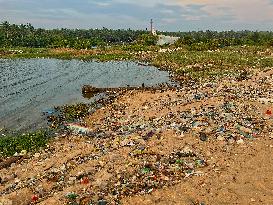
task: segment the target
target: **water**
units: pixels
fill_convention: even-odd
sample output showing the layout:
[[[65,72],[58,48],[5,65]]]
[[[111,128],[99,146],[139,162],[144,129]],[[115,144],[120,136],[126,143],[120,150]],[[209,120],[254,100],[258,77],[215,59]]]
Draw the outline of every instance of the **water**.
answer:
[[[166,82],[170,82],[169,73],[164,71],[160,71],[154,67],[145,67],[132,62],[87,62],[76,60],[40,59],[0,59],[0,129],[4,128],[8,129],[19,130],[33,128],[37,129],[46,125],[42,112],[46,109],[65,104],[69,104],[82,102],[87,103],[91,101],[82,97],[81,92],[81,87],[86,84],[92,85],[96,87],[121,87],[129,85],[132,86],[140,86],[143,82],[146,86],[150,86]]]

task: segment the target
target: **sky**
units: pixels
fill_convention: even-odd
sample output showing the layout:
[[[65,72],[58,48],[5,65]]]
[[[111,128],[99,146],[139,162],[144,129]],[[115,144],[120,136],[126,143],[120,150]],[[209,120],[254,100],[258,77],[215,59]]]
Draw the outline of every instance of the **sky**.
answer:
[[[122,29],[144,29],[149,28],[149,22],[151,18],[155,21],[154,25],[157,30],[164,31],[182,31],[205,30],[215,30],[219,31],[228,30],[273,30],[273,0],[0,0],[0,22],[7,21],[11,23],[20,24],[30,23],[36,27],[45,28],[101,28],[103,27],[115,29],[121,28]]]

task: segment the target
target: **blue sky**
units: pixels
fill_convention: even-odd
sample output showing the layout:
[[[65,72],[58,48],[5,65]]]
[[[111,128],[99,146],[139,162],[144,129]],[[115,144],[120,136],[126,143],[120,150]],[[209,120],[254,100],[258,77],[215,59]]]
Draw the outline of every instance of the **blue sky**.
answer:
[[[117,29],[118,28],[144,29],[149,27],[149,20],[153,17],[156,29],[161,30],[177,31],[202,30],[262,30],[273,30],[273,0],[41,0],[0,0],[0,21],[8,21],[12,23],[30,23],[36,27],[49,28],[100,28],[104,27]]]

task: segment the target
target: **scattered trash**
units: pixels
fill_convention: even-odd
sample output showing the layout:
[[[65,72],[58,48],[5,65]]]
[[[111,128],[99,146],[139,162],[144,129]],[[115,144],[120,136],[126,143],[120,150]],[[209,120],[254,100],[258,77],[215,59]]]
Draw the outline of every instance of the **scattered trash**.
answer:
[[[265,114],[268,115],[272,115],[272,111],[271,110],[267,110]]]
[[[26,150],[22,150],[19,155],[22,156],[23,156],[27,155],[27,151]]]
[[[252,133],[253,133],[251,129],[249,128],[247,128],[238,124],[237,123],[236,127],[241,135],[247,138],[252,139],[253,138]]]
[[[103,200],[99,200],[98,203],[98,205],[107,205],[107,201]]]
[[[39,198],[37,195],[33,195],[31,198],[32,203],[33,202],[37,202]]]
[[[81,184],[86,184],[84,185],[89,184],[89,182],[90,182],[88,177],[84,177],[80,180]]]
[[[72,131],[73,133],[78,134],[87,134],[92,131],[88,128],[80,125],[79,125],[75,123],[69,123],[65,124],[65,126],[67,129]]]
[[[171,142],[169,147],[166,133],[173,135],[184,136],[178,140],[190,139],[203,141],[199,145],[203,146],[210,142],[220,143],[227,151],[231,147],[244,147],[250,139],[265,135],[272,139],[271,129],[268,133],[268,125],[264,115],[273,115],[269,105],[266,111],[261,109],[255,102],[260,103],[259,98],[260,94],[255,93],[249,97],[250,90],[246,88],[238,89],[232,86],[222,88],[218,93],[202,91],[194,92],[190,89],[181,95],[179,90],[175,93],[177,97],[170,96],[163,100],[159,98],[155,100],[155,104],[149,104],[148,100],[140,104],[138,109],[129,110],[125,101],[119,102],[114,101],[115,97],[108,99],[112,103],[105,107],[106,100],[97,102],[93,105],[82,105],[66,106],[57,109],[61,114],[55,120],[65,128],[66,134],[71,132],[81,139],[86,135],[92,134],[92,138],[87,138],[84,146],[92,144],[92,148],[88,148],[88,154],[78,154],[57,167],[53,165],[38,176],[14,184],[0,193],[8,193],[12,190],[17,190],[22,187],[37,186],[42,179],[54,185],[50,194],[62,190],[66,187],[76,185],[83,188],[83,190],[69,193],[64,196],[71,204],[81,203],[96,204],[118,204],[123,197],[139,194],[148,194],[163,187],[173,186],[185,178],[209,174],[204,167],[208,166],[210,161],[206,159],[206,153],[201,153],[204,149],[197,150],[197,146],[188,145],[183,147],[185,143]],[[96,108],[101,108],[104,116],[99,119],[95,118],[89,126],[83,123],[82,118]],[[200,102],[205,98],[215,97],[217,102],[212,105],[204,105]],[[41,154],[34,154],[32,159],[40,163],[39,160],[48,156]],[[166,112],[156,109],[156,104],[162,107],[177,107]],[[85,163],[94,162],[91,169],[85,169]],[[30,154],[22,150],[17,156],[22,157]],[[70,174],[75,167],[84,169],[76,173]],[[46,115],[53,115],[55,110],[47,110]],[[66,150],[73,150],[73,144],[66,148]],[[138,111],[146,111],[145,115],[140,115]],[[157,112],[160,112],[160,116],[156,116]],[[161,145],[167,141],[167,145]],[[99,180],[95,179],[99,174]],[[197,106],[192,103],[201,104]],[[218,96],[221,100],[217,101]],[[252,102],[247,104],[248,100]]]

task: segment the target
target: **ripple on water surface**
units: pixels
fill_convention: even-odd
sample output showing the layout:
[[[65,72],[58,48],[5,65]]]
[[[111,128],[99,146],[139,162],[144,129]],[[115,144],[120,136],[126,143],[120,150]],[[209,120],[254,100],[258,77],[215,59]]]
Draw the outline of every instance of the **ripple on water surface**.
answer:
[[[154,67],[141,66],[133,62],[88,62],[76,60],[40,59],[18,59],[14,60],[8,59],[0,59],[0,69],[1,73],[0,78],[0,128],[23,129],[30,128],[37,128],[45,125],[45,121],[43,120],[42,111],[48,108],[65,104],[84,102],[90,102],[90,100],[84,99],[81,94],[81,89],[82,85],[89,84],[98,87],[121,87],[129,85],[132,86],[139,86],[143,83],[148,86],[166,82],[170,82],[169,73],[164,71],[160,71]]]

